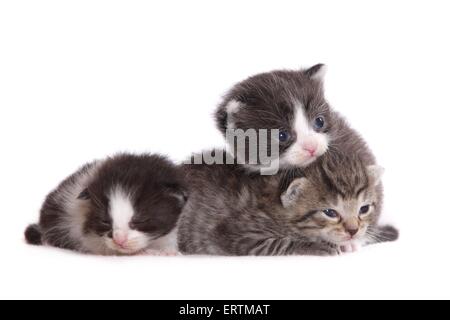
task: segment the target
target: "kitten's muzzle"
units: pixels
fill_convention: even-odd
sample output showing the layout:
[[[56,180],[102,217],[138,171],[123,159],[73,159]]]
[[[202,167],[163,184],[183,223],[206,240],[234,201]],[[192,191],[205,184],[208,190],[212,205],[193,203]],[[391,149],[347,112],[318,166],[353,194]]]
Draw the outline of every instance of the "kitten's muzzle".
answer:
[[[346,231],[352,238],[359,232],[359,228],[353,228],[347,229],[346,227]]]
[[[316,140],[312,139],[308,139],[302,143],[302,146],[303,150],[307,152],[312,157],[314,157],[317,151],[318,147],[318,143]]]
[[[121,248],[125,248],[126,245],[128,241],[128,235],[124,232],[113,232],[113,240],[114,244]]]

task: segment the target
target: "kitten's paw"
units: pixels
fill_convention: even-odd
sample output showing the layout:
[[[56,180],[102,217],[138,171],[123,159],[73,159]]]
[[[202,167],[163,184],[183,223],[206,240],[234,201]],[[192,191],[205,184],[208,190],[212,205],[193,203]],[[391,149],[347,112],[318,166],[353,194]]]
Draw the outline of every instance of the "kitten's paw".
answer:
[[[386,225],[382,226],[372,226],[368,229],[367,234],[364,245],[368,245],[375,244],[385,242],[391,242],[396,241],[399,237],[399,230],[394,227],[389,225]]]
[[[160,251],[151,249],[147,249],[143,251],[142,250],[142,255],[158,256],[160,255]]]
[[[183,255],[178,251],[174,250],[169,250],[165,251],[162,251],[163,256],[169,256],[173,257],[175,256],[179,256]]]
[[[354,243],[348,243],[350,244],[341,245],[340,247],[340,251],[343,253],[350,253],[357,252],[359,250],[360,246],[358,244]]]
[[[328,244],[320,247],[315,250],[314,249],[312,253],[313,255],[322,256],[337,256],[342,254],[342,251],[340,247],[333,245],[330,244],[329,246]]]
[[[379,234],[378,236],[380,240],[380,242],[392,242],[398,240],[399,236],[399,231],[395,227],[388,225],[380,227],[379,228]]]
[[[172,250],[162,250],[148,249],[143,252],[143,255],[158,256],[178,256],[182,255],[178,252],[180,251]]]

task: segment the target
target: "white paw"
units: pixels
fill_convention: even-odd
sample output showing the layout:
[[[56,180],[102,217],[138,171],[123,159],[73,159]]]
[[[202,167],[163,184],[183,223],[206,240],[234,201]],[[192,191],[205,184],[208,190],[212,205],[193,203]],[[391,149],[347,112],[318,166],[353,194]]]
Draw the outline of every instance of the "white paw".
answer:
[[[351,253],[355,252],[359,250],[359,245],[355,243],[350,243],[340,246],[340,249],[342,253]]]
[[[360,250],[361,246],[361,245],[357,243],[353,243],[351,244],[353,252],[356,252]]]
[[[148,249],[143,252],[143,255],[160,256],[178,256],[182,255],[177,251],[173,250],[162,250]]]
[[[171,250],[164,250],[163,252],[162,250],[162,255],[165,256],[173,256],[171,257],[177,256],[181,256],[181,253],[179,251]]]

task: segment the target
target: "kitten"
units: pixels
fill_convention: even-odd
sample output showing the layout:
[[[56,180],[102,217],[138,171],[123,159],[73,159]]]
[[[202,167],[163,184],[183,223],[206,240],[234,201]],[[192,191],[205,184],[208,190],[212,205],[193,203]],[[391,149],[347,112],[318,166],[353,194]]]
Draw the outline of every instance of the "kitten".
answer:
[[[293,71],[285,70],[259,74],[249,78],[237,84],[226,94],[215,115],[218,128],[225,135],[227,130],[240,129],[244,130],[279,129],[278,141],[280,146],[279,168],[284,169],[306,167],[327,152],[342,152],[348,154],[358,153],[367,164],[375,164],[375,158],[360,135],[352,129],[340,115],[331,109],[324,96],[323,83],[325,67],[322,63],[305,70]],[[233,148],[229,150],[252,171],[260,170],[263,166],[259,161],[255,166],[248,162],[248,144],[244,151]]]
[[[157,155],[139,155],[121,154],[108,159],[87,164],[60,184],[58,188],[48,196],[41,210],[39,224],[29,226],[25,233],[27,242],[36,245],[44,244],[85,253],[104,255],[126,255],[139,253],[147,250],[151,252],[176,252],[176,223],[186,200],[186,193],[181,170],[165,158]]]
[[[326,154],[299,175],[299,171],[285,171],[283,175],[267,177],[246,175],[241,172],[239,167],[217,165],[185,166],[187,178],[190,182],[192,193],[179,222],[178,244],[181,252],[187,254],[229,255],[337,255],[344,251],[351,251],[358,245],[397,240],[398,231],[392,227],[379,227],[377,224],[382,207],[381,168],[375,165],[368,166],[358,157]],[[289,186],[284,192],[278,188],[286,182]]]

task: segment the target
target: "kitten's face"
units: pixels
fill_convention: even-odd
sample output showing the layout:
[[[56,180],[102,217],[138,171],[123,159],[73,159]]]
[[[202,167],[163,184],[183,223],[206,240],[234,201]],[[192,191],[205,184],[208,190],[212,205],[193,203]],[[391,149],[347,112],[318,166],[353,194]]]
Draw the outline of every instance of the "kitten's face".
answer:
[[[280,146],[280,157],[279,164],[281,168],[298,167],[304,167],[310,164],[327,151],[329,142],[329,132],[332,121],[329,107],[323,96],[321,77],[323,73],[324,66],[318,65],[306,71],[278,71],[255,76],[235,86],[225,98],[224,103],[220,106],[216,116],[218,124],[223,133],[228,129],[241,129],[245,131],[249,129],[278,129],[280,133],[278,139]]]
[[[143,194],[136,194],[124,192],[121,188],[114,188],[107,194],[86,191],[86,196],[83,200],[89,202],[90,209],[85,221],[84,230],[86,234],[93,234],[99,237],[104,241],[104,245],[111,250],[119,254],[126,254],[126,255],[138,253],[148,248],[152,241],[161,237],[169,233],[175,226],[185,201],[182,195],[163,188],[152,190],[155,192]]]
[[[353,186],[350,193],[348,189],[344,191],[330,187],[329,180],[326,184],[321,181],[313,181],[311,177],[296,179],[282,197],[283,204],[290,212],[288,219],[294,231],[313,239],[320,240],[339,245],[344,245],[352,243],[362,243],[367,234],[367,229],[377,221],[381,205],[379,185],[382,172],[381,168],[377,166],[371,166],[366,169],[365,175],[361,176],[357,184]],[[345,185],[347,182],[337,179]]]

